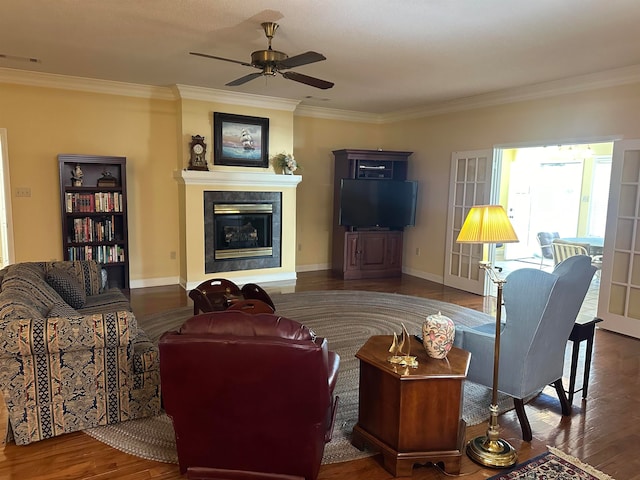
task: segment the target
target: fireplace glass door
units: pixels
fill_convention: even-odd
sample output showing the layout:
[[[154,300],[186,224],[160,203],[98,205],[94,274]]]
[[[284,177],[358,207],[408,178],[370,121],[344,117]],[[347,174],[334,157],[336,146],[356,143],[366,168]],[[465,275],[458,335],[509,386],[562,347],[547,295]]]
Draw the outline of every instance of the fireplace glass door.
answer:
[[[222,260],[270,256],[273,254],[272,231],[272,224],[273,206],[269,203],[225,203],[223,204],[214,204],[214,255],[216,260]]]

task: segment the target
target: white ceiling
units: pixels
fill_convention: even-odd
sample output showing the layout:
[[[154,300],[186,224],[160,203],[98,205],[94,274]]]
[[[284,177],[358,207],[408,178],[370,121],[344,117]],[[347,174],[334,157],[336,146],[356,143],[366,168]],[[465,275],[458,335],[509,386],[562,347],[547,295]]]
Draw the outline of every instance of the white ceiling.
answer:
[[[13,58],[0,58],[0,67],[158,86],[186,85],[299,100],[304,105],[379,114],[432,105],[452,100],[640,65],[640,2],[636,0],[279,0],[54,0],[1,0],[0,5],[0,55],[39,58],[40,64]],[[275,21],[281,25],[273,41],[273,47],[292,56],[312,49],[325,55],[327,60],[291,70],[334,82],[334,88],[324,91],[279,77],[261,77],[239,87],[227,87],[223,84],[257,70],[245,66],[188,55],[189,50],[249,62],[252,51],[266,48],[267,43],[260,22]]]

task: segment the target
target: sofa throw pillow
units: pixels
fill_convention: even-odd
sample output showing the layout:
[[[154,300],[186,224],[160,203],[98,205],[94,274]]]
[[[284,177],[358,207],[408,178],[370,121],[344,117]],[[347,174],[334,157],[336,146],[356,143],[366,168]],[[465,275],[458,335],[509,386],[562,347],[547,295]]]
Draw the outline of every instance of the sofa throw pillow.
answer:
[[[53,269],[46,273],[46,280],[58,293],[64,300],[68,304],[75,309],[82,308],[86,301],[86,294],[84,286],[79,283],[76,278],[64,270],[58,269]]]
[[[83,286],[87,297],[101,293],[102,288],[101,269],[100,265],[94,260],[82,260],[80,261],[60,261],[46,262],[44,265],[45,272],[57,269],[65,271],[76,278],[79,283]]]

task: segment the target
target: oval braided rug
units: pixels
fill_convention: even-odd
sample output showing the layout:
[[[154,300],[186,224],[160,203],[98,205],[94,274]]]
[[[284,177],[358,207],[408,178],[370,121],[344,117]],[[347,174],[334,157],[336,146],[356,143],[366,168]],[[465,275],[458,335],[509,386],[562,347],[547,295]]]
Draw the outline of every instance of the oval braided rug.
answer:
[[[388,335],[401,330],[400,322],[404,323],[410,334],[420,334],[425,317],[440,311],[458,324],[472,326],[493,321],[491,317],[477,311],[444,302],[405,295],[364,291],[319,291],[272,295],[277,314],[296,320],[311,328],[319,335],[327,338],[330,349],[337,352],[341,358],[339,374],[335,392],[340,398],[333,438],[325,447],[322,464],[342,462],[373,455],[373,452],[360,451],[350,444],[351,430],[357,421],[358,403],[359,361],[354,357],[357,351],[371,335]],[[136,420],[85,430],[87,434],[119,450],[147,459],[170,463],[177,463],[173,428],[170,420],[165,414],[152,418]],[[466,381],[464,389],[463,417],[468,425],[474,425],[487,420],[491,396],[491,389]],[[192,307],[185,307],[138,319],[139,326],[156,342],[164,331],[178,328],[192,313]],[[500,394],[498,404],[501,413],[514,407],[510,398]]]

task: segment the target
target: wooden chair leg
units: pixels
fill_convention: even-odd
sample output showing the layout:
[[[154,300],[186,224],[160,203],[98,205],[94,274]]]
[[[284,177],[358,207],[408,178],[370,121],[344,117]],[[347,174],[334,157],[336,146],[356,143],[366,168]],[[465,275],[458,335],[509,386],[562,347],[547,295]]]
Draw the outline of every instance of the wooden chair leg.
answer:
[[[558,379],[552,384],[555,388],[559,398],[561,406],[562,414],[564,416],[569,416],[571,413],[571,406],[568,400],[562,383],[562,379]]]
[[[522,437],[524,441],[530,442],[532,439],[532,432],[530,424],[526,415],[523,399],[514,398],[513,400],[517,416],[519,420],[521,426],[522,432]]]

